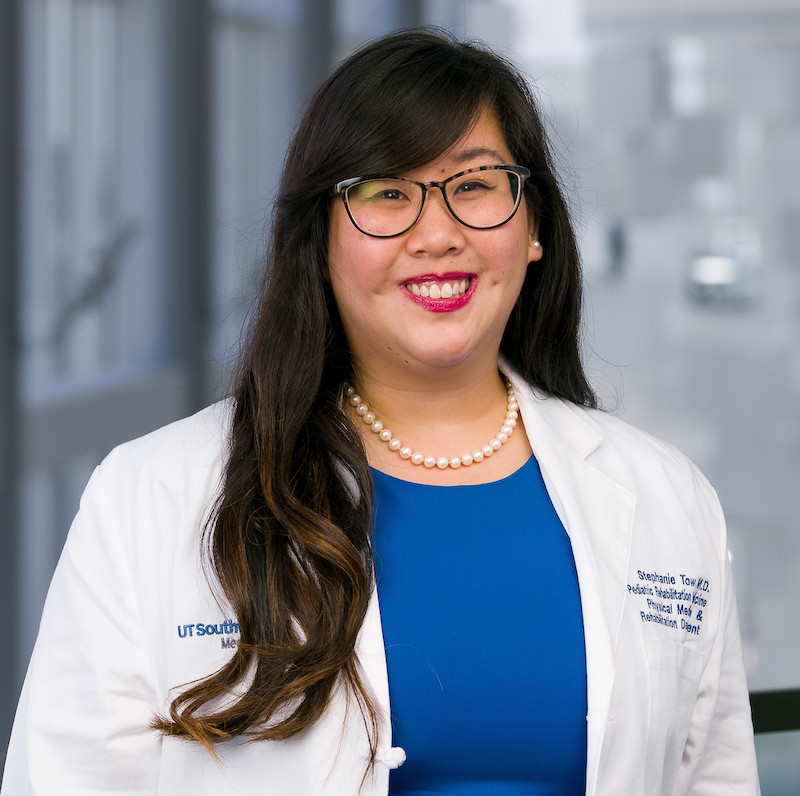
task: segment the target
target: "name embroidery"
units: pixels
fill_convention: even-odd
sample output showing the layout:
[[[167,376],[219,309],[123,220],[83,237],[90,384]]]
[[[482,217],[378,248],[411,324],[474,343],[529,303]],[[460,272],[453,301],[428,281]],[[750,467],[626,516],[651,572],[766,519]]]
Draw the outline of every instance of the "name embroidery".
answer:
[[[677,577],[668,572],[636,570],[637,581],[627,584],[628,593],[639,598],[641,621],[645,623],[655,623],[674,630],[680,629],[691,635],[699,636],[711,586],[707,578],[678,573]]]
[[[177,625],[178,637],[182,639],[195,637],[216,636],[220,636],[221,647],[224,649],[235,649],[238,645],[238,637],[240,630],[238,622],[226,618],[222,623],[212,624],[200,622],[196,623]]]

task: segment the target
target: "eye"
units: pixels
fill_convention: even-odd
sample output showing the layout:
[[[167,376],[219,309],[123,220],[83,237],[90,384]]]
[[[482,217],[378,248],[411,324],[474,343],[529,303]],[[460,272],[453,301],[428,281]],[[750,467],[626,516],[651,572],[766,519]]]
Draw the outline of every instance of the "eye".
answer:
[[[408,197],[403,194],[398,188],[387,188],[377,193],[370,198],[374,199],[387,200],[398,200],[407,199]]]
[[[494,186],[481,179],[474,178],[457,184],[454,188],[454,195],[469,195],[467,194],[479,195],[492,190]]]
[[[393,180],[370,180],[353,186],[350,196],[351,200],[367,203],[378,203],[389,204],[407,202],[411,201],[408,194],[406,185]]]

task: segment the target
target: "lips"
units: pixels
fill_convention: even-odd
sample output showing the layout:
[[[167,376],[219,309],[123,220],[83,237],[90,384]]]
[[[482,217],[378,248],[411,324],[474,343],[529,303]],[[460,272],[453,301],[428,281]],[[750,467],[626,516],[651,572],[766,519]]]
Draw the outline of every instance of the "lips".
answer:
[[[474,274],[457,274],[431,275],[419,276],[402,284],[404,294],[413,301],[431,311],[438,312],[450,312],[461,308],[467,304],[474,293],[478,280]]]
[[[453,297],[458,298],[466,293],[471,283],[471,279],[466,278],[461,280],[425,282],[421,284],[414,282],[406,283],[406,288],[415,295],[427,298],[440,299],[438,298],[449,299]]]

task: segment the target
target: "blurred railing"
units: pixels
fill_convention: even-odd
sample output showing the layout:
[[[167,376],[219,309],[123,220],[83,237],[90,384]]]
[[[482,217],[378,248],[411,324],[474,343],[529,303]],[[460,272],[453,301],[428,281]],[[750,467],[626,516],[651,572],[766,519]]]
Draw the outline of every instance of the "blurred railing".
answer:
[[[787,732],[800,730],[800,689],[786,689],[772,691],[754,692],[750,693],[750,699],[755,733]]]

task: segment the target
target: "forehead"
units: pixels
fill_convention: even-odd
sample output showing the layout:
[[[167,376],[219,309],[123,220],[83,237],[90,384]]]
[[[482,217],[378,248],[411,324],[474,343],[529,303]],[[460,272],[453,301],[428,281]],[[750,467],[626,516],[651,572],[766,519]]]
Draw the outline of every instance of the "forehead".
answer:
[[[435,173],[440,176],[454,173],[474,166],[508,164],[512,162],[512,157],[494,112],[484,110],[478,117],[474,125],[443,154],[429,163],[415,170],[410,176],[422,175]]]

